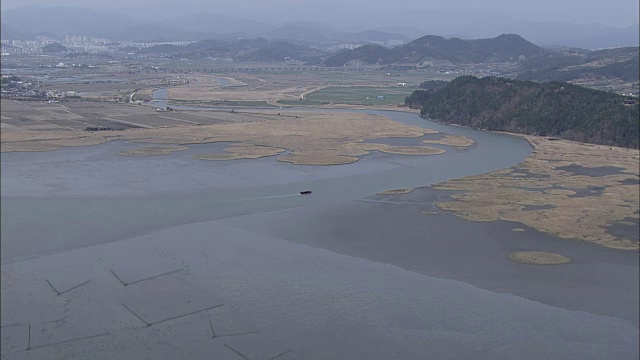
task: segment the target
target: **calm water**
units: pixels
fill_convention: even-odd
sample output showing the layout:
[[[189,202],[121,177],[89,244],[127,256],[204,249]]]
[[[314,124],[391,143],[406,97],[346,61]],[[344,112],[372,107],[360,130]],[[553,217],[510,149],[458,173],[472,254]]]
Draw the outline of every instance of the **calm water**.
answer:
[[[220,152],[228,143],[196,145],[183,152],[153,157],[124,157],[113,153],[142,145],[120,142],[41,153],[2,153],[2,297],[3,352],[17,354],[6,358],[25,358],[25,333],[30,333],[32,358],[159,359],[168,358],[221,359],[235,356],[227,344],[252,359],[266,359],[283,354],[279,359],[417,359],[429,354],[432,358],[487,359],[618,359],[637,358],[637,313],[637,258],[605,249],[541,235],[527,228],[527,238],[513,238],[512,224],[468,222],[451,215],[423,216],[431,197],[442,193],[421,189],[400,197],[409,204],[357,201],[385,189],[419,186],[514,165],[532,152],[524,139],[435,124],[408,113],[368,111],[408,124],[471,137],[478,143],[467,152],[449,148],[446,154],[434,156],[403,156],[375,152],[352,164],[336,166],[298,166],[269,158],[223,162],[193,160],[195,154]],[[525,266],[508,261],[506,253],[523,249],[556,250],[574,259],[574,263],[560,267]],[[150,321],[181,317],[146,328],[124,306],[125,302]],[[125,287],[113,277],[112,270],[128,281],[145,279],[181,269],[185,270]],[[63,290],[84,285],[56,297],[44,279]],[[197,311],[223,302],[225,306],[208,311]],[[313,190],[312,195],[298,196],[300,190]],[[220,338],[211,339],[213,326]]]
[[[67,148],[52,152],[36,153],[2,153],[2,257],[3,261],[118,240],[126,237],[182,224],[274,210],[363,197],[388,189],[420,186],[510,166],[523,160],[530,154],[531,148],[525,140],[517,137],[482,132],[439,124],[419,118],[416,114],[387,111],[364,111],[368,113],[383,115],[403,123],[471,137],[478,143],[470,150],[462,151],[451,148],[444,155],[428,156],[404,156],[374,152],[354,164],[335,166],[301,166],[276,161],[274,157],[226,162],[194,160],[191,155],[220,152],[227,144],[190,145],[188,150],[164,156],[130,157],[115,155],[118,151],[142,146],[124,142],[115,142],[89,147]],[[314,191],[310,196],[296,195],[303,190]]]

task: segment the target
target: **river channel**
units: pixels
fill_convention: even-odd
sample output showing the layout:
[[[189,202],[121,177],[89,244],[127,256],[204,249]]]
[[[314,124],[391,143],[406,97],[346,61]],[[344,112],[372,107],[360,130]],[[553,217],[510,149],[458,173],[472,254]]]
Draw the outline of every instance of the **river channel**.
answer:
[[[158,157],[128,157],[116,155],[119,151],[135,148],[140,144],[116,142],[87,147],[65,148],[57,151],[40,153],[2,153],[2,259],[19,258],[112,241],[172,226],[227,217],[364,197],[389,189],[416,187],[511,166],[525,159],[532,151],[527,141],[519,137],[484,132],[446,125],[423,119],[412,113],[369,110],[349,110],[385,116],[401,123],[432,129],[444,133],[468,136],[477,143],[465,152],[446,145],[447,153],[434,156],[405,156],[375,152],[352,164],[335,166],[302,166],[276,161],[274,157],[226,162],[196,160],[191,158],[195,154],[219,152],[228,144],[215,143],[189,146],[189,150]],[[303,190],[312,190],[312,196],[295,196]]]
[[[78,358],[105,359],[398,359],[629,359],[638,357],[638,255],[555,237],[510,222],[470,222],[436,209],[434,204],[450,195],[422,186],[511,166],[523,161],[533,150],[524,138],[444,125],[401,111],[349,110],[381,115],[402,123],[472,138],[477,143],[465,151],[446,146],[447,153],[433,156],[409,156],[374,152],[349,165],[303,166],[277,161],[275,156],[252,160],[206,161],[191,158],[196,154],[220,152],[228,143],[189,145],[189,149],[162,156],[134,157],[115,155],[120,151],[136,148],[141,144],[116,142],[37,153],[3,153],[1,162],[2,258],[2,359],[55,359]],[[510,253],[523,250],[559,252],[573,259],[571,264],[555,266],[521,265],[507,259]],[[396,196],[375,195],[385,189],[416,188],[412,193]],[[417,139],[381,139],[392,144],[408,144]],[[513,227],[526,228],[514,236]]]

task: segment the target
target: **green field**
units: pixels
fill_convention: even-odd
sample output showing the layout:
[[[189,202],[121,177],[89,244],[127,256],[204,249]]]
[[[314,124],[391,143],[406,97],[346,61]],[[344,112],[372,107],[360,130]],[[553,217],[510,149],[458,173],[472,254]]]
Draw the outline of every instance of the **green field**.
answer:
[[[369,105],[392,105],[403,104],[405,97],[409,96],[413,91],[413,87],[378,87],[355,86],[351,87],[329,87],[311,93],[306,96],[304,100],[284,100],[279,102],[288,105],[315,105],[338,104]],[[385,97],[380,100],[379,96]]]

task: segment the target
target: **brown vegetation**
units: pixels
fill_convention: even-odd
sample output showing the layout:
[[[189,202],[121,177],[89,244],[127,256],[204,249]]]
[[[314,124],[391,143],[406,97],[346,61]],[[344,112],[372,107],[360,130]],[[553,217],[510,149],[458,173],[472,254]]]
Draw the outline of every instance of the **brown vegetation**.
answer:
[[[445,153],[446,151],[442,149],[425,146],[387,146],[383,147],[379,147],[379,151],[387,153],[399,154],[404,155],[436,155]]]
[[[412,191],[414,189],[402,188],[400,189],[392,189],[383,191],[377,194],[380,195],[389,195],[406,194]]]
[[[424,140],[423,143],[428,144],[436,144],[453,146],[458,147],[463,147],[461,148],[472,146],[475,142],[475,141],[467,137],[459,135],[447,135],[440,139],[430,140]]]
[[[227,153],[211,154],[203,154],[195,155],[191,158],[203,160],[225,160],[248,159],[254,159],[276,155],[285,151],[284,149],[263,146],[247,145],[242,145],[240,146],[233,146],[223,149]]]
[[[514,261],[519,263],[535,265],[556,265],[567,264],[571,262],[571,259],[560,254],[537,251],[523,251],[521,252],[515,252],[509,255],[509,258]]]
[[[200,159],[215,160],[226,160],[272,156],[289,149],[290,154],[279,156],[278,160],[297,164],[320,165],[344,164],[353,162],[372,151],[382,151],[395,154],[424,155],[438,154],[445,151],[426,146],[402,147],[366,142],[374,139],[392,137],[419,137],[427,133],[437,133],[431,130],[402,124],[381,116],[351,113],[291,112],[280,114],[276,111],[251,112],[247,111],[223,112],[176,111],[169,113],[156,113],[146,107],[134,106],[109,106],[88,103],[75,106],[80,112],[77,128],[64,128],[54,125],[54,129],[27,128],[6,124],[12,127],[1,133],[1,151],[47,151],[69,146],[93,145],[113,140],[123,140],[132,142],[174,145],[197,144],[217,142],[234,142],[238,144],[225,150],[225,154],[206,154],[195,157]],[[101,114],[112,121],[118,121],[123,124],[135,124],[139,128],[129,128],[119,131],[83,131],[82,122],[86,118],[93,119],[94,114]],[[48,124],[47,112],[36,107],[16,108],[12,115],[27,111],[34,117],[42,118],[41,123]],[[140,150],[123,152],[123,155],[146,155],[165,153],[167,148],[147,148]],[[55,111],[62,111],[60,105],[47,105]],[[178,124],[173,126],[157,126],[155,122]],[[3,113],[3,120],[12,119]],[[21,105],[11,101],[14,107]],[[195,122],[201,126],[193,126]],[[73,114],[70,110],[63,110]]]
[[[538,230],[562,237],[587,241],[613,248],[638,250],[638,237],[632,238],[612,235],[608,231],[608,227],[627,218],[637,218],[640,200],[637,183],[638,177],[638,150],[580,143],[562,140],[553,141],[540,137],[527,136],[536,150],[526,161],[511,168],[436,184],[435,189],[463,191],[465,193],[452,195],[452,201],[437,203],[440,208],[472,221],[489,221],[502,220],[519,222]],[[578,175],[560,167],[575,165],[590,169],[619,169],[603,176]],[[535,209],[531,210],[531,206],[544,206]]]
[[[115,154],[126,156],[150,156],[165,155],[173,153],[173,152],[187,150],[189,147],[182,146],[160,145],[152,145],[124,151],[118,152]]]

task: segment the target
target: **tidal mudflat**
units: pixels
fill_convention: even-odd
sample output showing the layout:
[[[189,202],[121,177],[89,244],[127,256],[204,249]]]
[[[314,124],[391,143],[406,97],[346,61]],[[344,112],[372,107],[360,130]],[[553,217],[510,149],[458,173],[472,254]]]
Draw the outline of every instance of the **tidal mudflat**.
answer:
[[[440,208],[451,211],[466,219],[478,221],[507,220],[517,221],[545,232],[565,238],[586,241],[612,248],[638,251],[640,236],[637,224],[628,220],[639,219],[640,195],[638,186],[639,172],[638,163],[640,156],[639,150],[580,143],[529,136],[529,141],[537,148],[527,160],[515,166],[493,172],[449,181],[436,185],[435,188],[445,190],[459,190],[460,194],[453,195],[453,200],[439,203]],[[630,230],[619,232],[621,222],[630,224]]]
[[[631,358],[638,356],[638,254],[559,238],[513,221],[470,222],[435,206],[458,193],[418,187],[513,166],[532,152],[525,139],[435,124],[404,113],[382,113],[404,123],[473,139],[476,143],[468,151],[440,144],[448,152],[435,156],[409,156],[373,151],[351,164],[335,166],[300,166],[269,157],[227,161],[203,161],[192,158],[198,154],[221,154],[231,143],[185,145],[188,149],[157,156],[120,156],[115,153],[140,148],[140,144],[117,141],[93,146],[67,148],[47,153],[2,153],[2,357],[8,359],[38,358],[153,359],[161,358],[222,359],[395,359],[422,358],[530,359],[549,358],[576,359]],[[561,254],[572,260],[566,265],[543,266],[515,263],[508,255],[518,251],[541,251]],[[388,189],[415,189],[405,194],[375,195]],[[301,190],[313,190],[311,195],[299,196]]]

